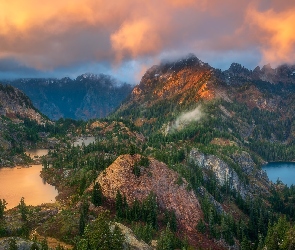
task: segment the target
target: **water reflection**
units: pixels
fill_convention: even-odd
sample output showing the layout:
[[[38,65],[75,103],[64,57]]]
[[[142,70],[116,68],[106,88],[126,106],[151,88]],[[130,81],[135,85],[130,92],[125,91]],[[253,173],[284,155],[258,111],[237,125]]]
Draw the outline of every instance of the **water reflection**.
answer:
[[[39,205],[43,203],[50,203],[55,201],[55,197],[59,194],[58,193],[54,186],[50,185],[43,181],[40,176],[40,172],[42,168],[42,165],[33,165],[32,167],[26,168],[0,168],[0,198],[4,199],[8,202],[7,209],[17,206],[19,204],[21,197],[25,197],[25,203],[28,205]]]

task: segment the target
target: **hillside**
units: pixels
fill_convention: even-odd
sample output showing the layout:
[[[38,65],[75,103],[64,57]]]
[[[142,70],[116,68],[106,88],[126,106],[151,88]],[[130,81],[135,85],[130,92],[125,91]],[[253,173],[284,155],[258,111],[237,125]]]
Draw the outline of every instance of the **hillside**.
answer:
[[[23,153],[26,148],[35,143],[38,137],[37,133],[44,130],[47,125],[51,126],[51,122],[35,108],[29,98],[21,91],[11,86],[0,84],[0,140],[0,166],[8,166],[21,163],[24,164],[28,160]]]
[[[281,160],[294,160],[295,156],[293,147],[295,131],[294,115],[295,105],[295,76],[294,72],[295,66],[281,66],[276,69],[271,69],[269,65],[261,69],[257,68],[252,72],[238,64],[232,64],[229,69],[223,72],[213,68],[191,54],[186,58],[172,63],[168,62],[151,68],[146,72],[141,81],[133,90],[130,97],[116,112],[114,117],[131,118],[142,131],[152,131],[161,130],[163,134],[176,132],[184,129],[181,133],[191,133],[185,137],[196,140],[205,124],[210,125],[211,133],[224,133],[235,140],[238,144],[242,143],[251,150],[258,151],[260,156],[268,161]],[[214,137],[207,138],[210,142]],[[280,151],[280,153],[273,152]]]
[[[35,107],[51,119],[56,120],[60,118],[64,118],[81,119],[85,120],[95,118],[101,118],[106,116],[121,104],[121,102],[128,96],[132,89],[130,85],[121,83],[117,81],[113,78],[107,75],[84,74],[74,79],[67,78],[57,79],[20,79],[7,82],[9,84],[20,89],[31,99]]]
[[[139,244],[146,249],[248,249],[252,250],[273,249],[283,242],[281,249],[292,249],[294,240],[294,207],[295,195],[294,186],[288,187],[279,182],[271,183],[261,167],[266,161],[295,160],[295,123],[294,119],[295,101],[295,89],[294,66],[283,65],[273,70],[269,65],[251,71],[235,63],[227,71],[220,71],[201,61],[192,54],[175,62],[164,62],[149,69],[127,99],[109,117],[75,124],[66,120],[59,141],[43,160],[44,166],[41,175],[47,182],[55,186],[59,192],[55,213],[38,224],[29,227],[42,237],[52,237],[80,249],[96,248],[97,243],[109,249],[136,248]],[[68,135],[82,134],[95,136],[95,142],[88,145],[75,146]],[[9,223],[5,220],[2,232],[10,232]],[[39,209],[32,208],[30,220]],[[108,235],[108,244],[104,240],[104,235]],[[56,128],[63,126],[56,122]]]

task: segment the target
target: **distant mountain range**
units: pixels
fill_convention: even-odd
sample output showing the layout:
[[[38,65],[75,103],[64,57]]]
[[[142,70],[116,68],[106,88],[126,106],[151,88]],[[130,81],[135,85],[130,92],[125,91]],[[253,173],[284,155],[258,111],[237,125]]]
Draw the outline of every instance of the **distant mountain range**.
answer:
[[[10,81],[2,81],[2,83],[11,85],[23,91],[32,101],[35,107],[52,120],[56,120],[60,118],[64,118],[81,119],[85,120],[95,118],[101,118],[106,116],[121,104],[121,102],[129,95],[132,90],[132,86],[128,84],[119,82],[110,76],[102,74],[98,75],[90,74],[84,74],[73,80],[67,77],[60,79],[43,79],[39,78],[25,79],[21,79]]]

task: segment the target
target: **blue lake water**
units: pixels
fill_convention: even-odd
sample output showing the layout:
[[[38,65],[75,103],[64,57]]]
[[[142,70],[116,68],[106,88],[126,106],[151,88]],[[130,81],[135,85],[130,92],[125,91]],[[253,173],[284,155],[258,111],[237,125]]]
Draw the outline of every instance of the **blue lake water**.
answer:
[[[293,184],[295,185],[295,162],[272,162],[262,166],[262,169],[266,171],[268,176],[271,181],[275,183],[277,180],[278,179],[289,186]]]

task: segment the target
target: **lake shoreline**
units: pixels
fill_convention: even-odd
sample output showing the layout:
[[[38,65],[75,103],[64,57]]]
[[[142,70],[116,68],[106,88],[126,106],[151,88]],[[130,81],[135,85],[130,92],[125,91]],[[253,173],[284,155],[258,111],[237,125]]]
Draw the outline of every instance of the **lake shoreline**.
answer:
[[[275,184],[278,180],[280,181],[284,184],[288,186],[295,185],[295,180],[293,177],[295,174],[295,162],[291,161],[278,161],[274,162],[270,162],[262,166],[262,170],[266,172],[269,179],[271,181]]]

